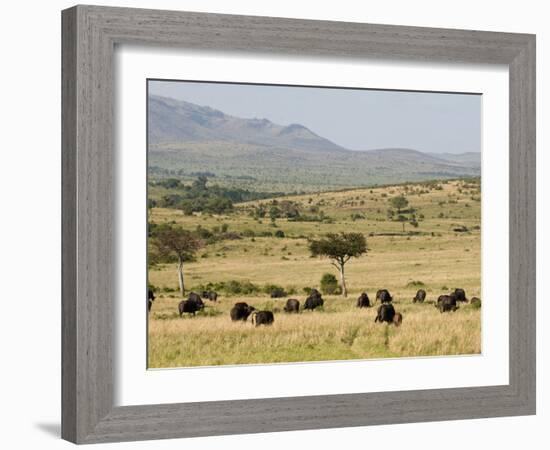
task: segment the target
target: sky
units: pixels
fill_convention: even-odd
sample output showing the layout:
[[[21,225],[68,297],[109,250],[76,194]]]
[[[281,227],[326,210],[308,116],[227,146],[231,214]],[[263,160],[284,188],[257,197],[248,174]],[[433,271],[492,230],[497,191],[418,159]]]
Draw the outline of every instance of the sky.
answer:
[[[186,101],[220,110],[226,114],[244,118],[265,118],[279,125],[298,123],[305,126],[317,134],[351,150],[367,150],[385,148],[408,148],[430,153],[448,153],[481,152],[481,95],[467,94],[373,90],[363,89],[339,89],[269,85],[259,85],[149,80],[149,93]]]

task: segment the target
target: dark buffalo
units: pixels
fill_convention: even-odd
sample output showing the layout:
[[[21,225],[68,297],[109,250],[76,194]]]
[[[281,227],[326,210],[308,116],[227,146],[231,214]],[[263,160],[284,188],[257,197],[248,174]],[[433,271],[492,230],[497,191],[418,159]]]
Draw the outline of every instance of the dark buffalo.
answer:
[[[194,316],[196,312],[201,310],[202,309],[199,304],[192,300],[184,300],[179,303],[178,308],[180,316],[181,317],[184,313],[188,313],[193,315]]]
[[[381,302],[379,303],[388,303],[392,302],[393,298],[392,297],[387,289],[382,289],[377,291],[376,296],[376,300]]]
[[[452,293],[451,295],[443,295],[439,296],[436,305],[435,305],[439,310],[442,314],[444,312],[455,311],[458,309],[457,302],[455,297]]]
[[[240,321],[238,320],[246,321],[250,315],[256,309],[252,306],[250,306],[244,302],[237,302],[230,311],[230,316],[232,321]]]
[[[262,325],[269,325],[273,324],[274,320],[274,316],[272,312],[270,311],[256,311],[252,313],[251,321],[253,325],[257,326]]]
[[[401,325],[403,318],[402,314],[396,312],[393,318],[393,324],[397,327]]]
[[[191,292],[189,295],[187,300],[194,302],[198,305],[201,310],[204,308],[204,303],[202,299],[199,295],[194,292]]]
[[[426,291],[422,289],[419,289],[413,299],[413,303],[420,302],[418,303],[423,303],[426,297]]]
[[[298,313],[299,311],[300,302],[298,300],[294,299],[288,299],[284,308],[284,311],[290,313]]]
[[[286,296],[287,294],[284,289],[280,288],[276,288],[272,290],[270,294],[271,298],[282,298]]]
[[[213,291],[203,291],[202,293],[202,297],[214,302],[216,302],[218,297],[218,296],[217,292]]]
[[[304,305],[304,309],[305,309],[313,310],[318,307],[323,306],[324,302],[320,293],[320,292],[315,289],[312,289],[309,296],[307,297]]]
[[[464,302],[464,303],[468,302],[464,289],[458,288],[453,292],[453,294],[457,302]]]
[[[392,304],[384,303],[379,306],[377,311],[377,315],[375,319],[375,323],[378,322],[383,323],[381,322],[393,323],[396,313],[394,308]]]
[[[153,290],[149,289],[148,290],[148,311],[150,311],[154,300],[155,300],[156,297],[155,296]]]
[[[364,292],[358,297],[356,306],[360,308],[366,307],[370,307],[371,306],[369,298],[366,292]]]

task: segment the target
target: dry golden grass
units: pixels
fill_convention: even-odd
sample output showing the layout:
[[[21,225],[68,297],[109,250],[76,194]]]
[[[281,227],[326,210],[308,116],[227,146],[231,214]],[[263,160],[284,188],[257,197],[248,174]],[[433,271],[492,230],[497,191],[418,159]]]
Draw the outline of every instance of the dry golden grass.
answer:
[[[275,313],[275,323],[271,326],[254,327],[250,322],[231,322],[228,312],[235,299],[224,299],[218,304],[208,303],[205,315],[179,317],[176,311],[178,299],[173,297],[161,297],[151,313],[149,328],[149,367],[158,367],[266,363],[379,358],[384,357],[454,355],[480,353],[480,311],[464,305],[457,312],[441,314],[431,303],[419,304],[395,304],[395,309],[405,316],[401,327],[374,322],[377,307],[357,309],[353,298],[345,299],[327,296],[324,311],[307,311],[297,314]],[[258,297],[245,299],[251,304],[281,312],[285,300],[274,300]]]
[[[177,289],[176,267],[172,264],[163,264],[149,269],[149,282],[156,287],[158,297],[149,316],[149,366],[154,367],[263,363],[411,356],[471,354],[481,352],[481,311],[465,304],[455,313],[440,314],[432,304],[411,304],[417,288],[412,282],[421,281],[430,301],[456,287],[463,287],[469,297],[481,295],[480,230],[480,202],[471,199],[474,193],[461,188],[461,182],[451,182],[420,196],[407,194],[401,186],[306,195],[292,198],[304,205],[321,203],[323,211],[334,219],[333,223],[277,221],[277,228],[270,227],[268,219],[257,222],[247,214],[248,204],[240,205],[234,214],[222,217],[186,216],[176,210],[154,209],[151,219],[155,223],[175,221],[190,230],[199,225],[209,228],[226,223],[232,231],[252,230],[256,232],[283,230],[287,238],[260,237],[218,242],[201,250],[196,261],[185,266],[187,289],[192,290],[206,283],[232,280],[249,281],[259,285],[274,284],[296,289],[297,294],[290,296],[304,301],[303,287],[317,287],[323,273],[335,271],[326,259],[310,258],[305,237],[336,231],[360,231],[367,235],[368,255],[350,261],[346,267],[346,277],[350,295],[347,299],[325,295],[325,310],[288,315],[281,312],[286,299],[272,300],[267,295],[235,297],[220,296],[219,304],[209,303],[205,311],[193,318],[178,318],[177,305],[181,299],[175,294],[162,294],[163,289]],[[396,310],[404,314],[403,325],[399,328],[374,323],[375,309],[361,310],[355,308],[356,297],[365,290],[373,301],[378,288],[388,288],[394,297]],[[416,230],[407,225],[407,231],[419,231],[419,235],[384,236],[379,233],[401,233],[402,224],[386,220],[387,198],[404,192],[410,203],[424,218]],[[245,301],[257,308],[275,310],[275,325],[254,329],[250,323],[231,323],[228,311],[236,301]],[[367,219],[352,221],[349,217],[352,212],[364,213]],[[457,233],[452,230],[458,224],[468,226],[470,233]]]

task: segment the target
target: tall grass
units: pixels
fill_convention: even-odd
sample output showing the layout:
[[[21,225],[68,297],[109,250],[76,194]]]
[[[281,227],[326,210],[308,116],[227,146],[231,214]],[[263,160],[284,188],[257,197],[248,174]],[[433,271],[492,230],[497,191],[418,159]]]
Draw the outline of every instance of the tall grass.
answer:
[[[402,312],[404,317],[402,326],[373,323],[377,308],[361,309],[354,308],[354,299],[327,297],[324,310],[294,314],[279,313],[275,315],[275,323],[268,327],[253,327],[250,322],[231,322],[228,311],[234,302],[228,300],[216,305],[209,303],[206,308],[207,312],[194,317],[179,318],[175,315],[170,316],[165,312],[151,312],[152,318],[149,325],[149,367],[178,367],[208,365],[243,364],[356,359],[408,356],[426,356],[472,354],[480,352],[480,310],[466,306],[453,313],[441,314],[431,303],[421,304],[396,304],[396,310]],[[282,310],[285,301],[260,298],[249,298],[247,303],[263,308]],[[176,299],[160,299],[163,305],[154,305],[159,309],[165,310],[176,303]],[[208,311],[217,310],[215,316]]]

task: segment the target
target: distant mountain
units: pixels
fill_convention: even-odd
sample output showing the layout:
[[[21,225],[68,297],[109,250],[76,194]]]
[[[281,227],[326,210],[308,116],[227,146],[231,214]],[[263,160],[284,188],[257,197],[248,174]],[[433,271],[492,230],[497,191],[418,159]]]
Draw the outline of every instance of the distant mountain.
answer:
[[[319,136],[300,124],[293,124],[286,126],[277,125],[266,119],[244,119],[227,115],[220,111],[204,106],[199,106],[191,103],[158,96],[149,96],[149,142],[152,144],[187,141],[192,142],[215,141],[231,141],[240,143],[283,148],[299,148],[303,150],[326,151],[340,151],[345,149],[324,138]]]
[[[427,153],[430,155],[443,160],[456,164],[464,166],[474,167],[481,168],[481,153],[477,152],[466,152],[458,154],[448,153]]]
[[[151,169],[177,172],[187,174],[202,172],[215,173],[218,178],[233,180],[235,184],[262,184],[262,188],[283,191],[305,190],[309,191],[342,188],[356,186],[472,176],[478,176],[480,172],[479,153],[449,154],[437,154],[423,153],[415,150],[390,148],[364,151],[350,151],[316,134],[301,124],[279,125],[265,119],[246,119],[231,116],[209,107],[157,96],[150,96],[148,108],[149,146],[149,165]]]

